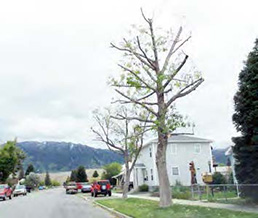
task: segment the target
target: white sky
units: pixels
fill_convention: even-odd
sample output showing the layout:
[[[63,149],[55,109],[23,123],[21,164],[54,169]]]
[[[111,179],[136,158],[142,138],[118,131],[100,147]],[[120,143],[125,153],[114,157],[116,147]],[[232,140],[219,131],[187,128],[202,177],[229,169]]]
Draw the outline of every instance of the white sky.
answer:
[[[182,114],[187,115],[196,123],[195,131],[196,135],[214,140],[217,147],[224,147],[231,144],[231,137],[237,134],[231,120],[233,109],[233,97],[237,88],[238,75],[248,54],[252,48],[255,39],[258,35],[258,24],[257,1],[253,0],[219,0],[215,1],[199,0],[171,0],[149,1],[132,0],[128,1],[110,0],[81,1],[53,0],[37,1],[31,0],[0,0],[0,143],[18,137],[18,141],[29,140],[49,140],[78,142],[92,146],[98,146],[90,129],[92,125],[91,113],[94,108],[108,105],[113,93],[106,83],[108,77],[118,71],[116,64],[120,58],[119,53],[108,46],[110,42],[118,42],[125,36],[131,24],[144,24],[139,11],[141,6],[149,17],[154,16],[156,25],[166,28],[176,29],[182,24],[186,34],[191,32],[193,37],[188,45],[186,52],[190,55],[192,61],[202,73],[205,80],[204,84],[194,93],[187,97],[178,101],[177,108]]]

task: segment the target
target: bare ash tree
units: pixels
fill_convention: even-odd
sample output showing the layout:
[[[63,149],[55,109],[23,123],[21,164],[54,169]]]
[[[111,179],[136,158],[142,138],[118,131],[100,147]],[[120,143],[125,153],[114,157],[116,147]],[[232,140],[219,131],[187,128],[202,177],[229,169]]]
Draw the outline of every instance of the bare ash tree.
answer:
[[[97,110],[94,113],[94,118],[97,125],[91,130],[97,135],[97,140],[106,144],[109,149],[115,151],[119,153],[123,156],[125,165],[125,169],[123,191],[123,198],[127,198],[127,194],[129,189],[130,177],[131,173],[139,155],[143,145],[143,140],[145,133],[153,128],[153,126],[148,125],[147,119],[147,115],[144,113],[137,114],[125,107],[119,107],[115,110],[107,109],[101,112]],[[138,117],[141,117],[141,122],[137,122],[130,116],[135,115]]]
[[[167,172],[166,161],[166,154],[168,138],[169,133],[184,124],[181,116],[176,113],[175,102],[179,99],[191,93],[199,87],[204,80],[199,72],[196,71],[188,64],[189,56],[182,51],[182,47],[188,42],[191,36],[186,37],[182,37],[182,28],[181,26],[175,35],[170,31],[165,32],[162,30],[154,28],[152,19],[147,18],[142,11],[142,15],[147,27],[138,27],[134,28],[130,39],[125,39],[119,44],[111,43],[111,47],[123,53],[123,58],[119,65],[121,69],[121,77],[117,79],[111,79],[111,83],[120,97],[117,102],[124,104],[132,104],[150,113],[148,123],[153,124],[158,136],[158,146],[156,154],[156,163],[158,172],[160,192],[160,207],[169,207],[172,203],[172,199],[169,180]],[[139,117],[132,117],[130,118],[140,121]],[[159,34],[160,30],[163,33]]]

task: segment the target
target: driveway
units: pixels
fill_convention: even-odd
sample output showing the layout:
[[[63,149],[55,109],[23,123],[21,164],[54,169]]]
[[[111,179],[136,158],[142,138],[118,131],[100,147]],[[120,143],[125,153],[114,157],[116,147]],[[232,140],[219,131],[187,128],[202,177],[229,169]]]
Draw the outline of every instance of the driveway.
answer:
[[[64,188],[56,188],[58,189],[53,189],[36,192],[29,194],[26,196],[22,196],[11,199],[13,200],[0,201],[0,218],[87,218],[110,218],[115,216],[102,209],[98,207],[93,205],[91,201],[86,201],[82,198],[78,196],[74,195],[66,195]]]

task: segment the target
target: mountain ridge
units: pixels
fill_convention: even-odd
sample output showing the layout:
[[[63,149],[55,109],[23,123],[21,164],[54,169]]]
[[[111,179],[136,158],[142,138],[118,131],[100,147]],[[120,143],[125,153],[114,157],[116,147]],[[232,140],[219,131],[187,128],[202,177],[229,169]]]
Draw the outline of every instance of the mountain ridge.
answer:
[[[47,171],[52,172],[56,172],[69,171],[76,168],[81,164],[87,168],[100,168],[104,165],[108,164],[112,162],[118,162],[122,164],[123,160],[122,156],[115,152],[107,149],[95,148],[86,145],[68,142],[44,141],[45,142],[31,141],[25,141],[21,142],[17,142],[17,146],[25,152],[27,157],[24,161],[24,169],[31,163],[33,164],[37,172],[43,172]]]

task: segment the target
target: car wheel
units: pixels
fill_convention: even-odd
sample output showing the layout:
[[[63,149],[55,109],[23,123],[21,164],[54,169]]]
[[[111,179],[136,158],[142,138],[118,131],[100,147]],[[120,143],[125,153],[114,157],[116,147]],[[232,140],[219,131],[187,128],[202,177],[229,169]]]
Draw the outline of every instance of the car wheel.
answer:
[[[3,201],[7,200],[6,199],[6,194],[3,198]]]

